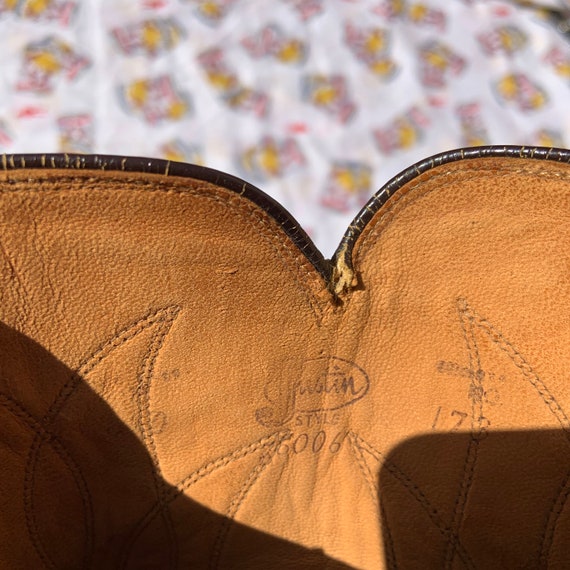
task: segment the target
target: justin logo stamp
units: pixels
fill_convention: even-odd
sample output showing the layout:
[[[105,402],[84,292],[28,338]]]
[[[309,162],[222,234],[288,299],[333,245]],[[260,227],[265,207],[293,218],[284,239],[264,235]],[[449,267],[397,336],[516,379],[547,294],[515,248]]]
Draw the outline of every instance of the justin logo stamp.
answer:
[[[327,416],[332,423],[333,412],[355,404],[367,395],[370,387],[370,380],[365,371],[355,363],[345,359],[334,357],[322,357],[306,361],[303,366],[301,376],[283,390],[278,389],[272,381],[267,384],[264,391],[265,398],[269,405],[256,409],[256,419],[261,425],[274,427],[283,426],[294,421],[298,425],[309,422],[309,417],[318,417],[320,423],[327,423]]]

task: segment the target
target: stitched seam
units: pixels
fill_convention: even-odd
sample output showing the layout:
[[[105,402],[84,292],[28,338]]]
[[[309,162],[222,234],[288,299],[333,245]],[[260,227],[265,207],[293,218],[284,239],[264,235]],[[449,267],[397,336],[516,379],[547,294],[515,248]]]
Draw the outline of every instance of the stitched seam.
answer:
[[[558,491],[547,516],[543,531],[541,535],[539,561],[541,567],[547,568],[555,533],[559,518],[564,510],[567,501],[570,494],[570,470],[566,476]]]
[[[79,368],[79,373],[73,373],[70,379],[63,386],[40,423],[41,431],[36,431],[35,436],[27,456],[26,467],[26,482],[32,484],[35,479],[35,473],[37,468],[39,453],[48,436],[47,428],[54,421],[64,405],[78,387],[83,376],[89,373],[99,364],[116,348],[131,339],[156,322],[161,322],[165,320],[164,313],[168,313],[171,308],[158,310],[146,317],[141,318],[132,325],[128,326],[110,340],[102,344]],[[90,502],[88,512],[92,514],[92,507]],[[31,493],[31,490],[25,492]]]
[[[472,484],[478,456],[478,447],[481,430],[483,411],[482,397],[478,397],[476,390],[481,387],[476,384],[481,366],[479,352],[473,330],[474,325],[472,317],[467,314],[466,303],[458,299],[458,312],[466,348],[469,355],[469,361],[471,373],[470,391],[472,428],[464,462],[462,476],[458,493],[454,504],[450,538],[446,550],[444,561],[445,569],[450,569],[456,554],[456,546],[464,516],[468,497]],[[465,321],[469,319],[469,331]],[[477,402],[479,402],[479,409],[477,410]]]
[[[389,526],[389,521],[384,507],[380,498],[380,511],[383,531],[383,535],[386,551],[386,563],[389,570],[397,570],[398,568],[393,537],[392,533]]]
[[[570,442],[570,423],[565,412],[556,399],[518,350],[487,320],[478,314],[466,304],[465,310],[472,322],[477,324],[494,344],[507,355],[516,367],[521,371],[522,375],[531,385],[560,424],[568,441]],[[549,510],[541,536],[539,559],[542,563],[547,564],[549,553],[554,537],[559,518],[563,511],[570,489],[570,473]]]
[[[386,559],[388,570],[397,570],[397,565],[396,561],[394,544],[385,510],[381,500],[379,491],[376,486],[374,479],[369,467],[364,458],[362,449],[356,443],[354,437],[353,432],[349,432],[349,437],[350,447],[369,490],[374,504],[378,506],[381,526],[385,549]]]
[[[41,434],[59,457],[71,474],[79,492],[84,510],[84,531],[85,541],[84,546],[83,567],[88,568],[93,548],[93,511],[92,504],[85,478],[79,467],[65,447],[54,435],[43,427],[21,404],[4,394],[0,392],[0,404],[25,423],[27,427],[37,435]],[[26,470],[24,477],[24,508],[29,536],[36,552],[46,567],[55,569],[55,565],[44,548],[38,531],[33,502],[33,487],[36,473]]]
[[[314,274],[308,267],[306,258],[293,255],[285,240],[266,219],[259,216],[260,212],[264,217],[269,215],[261,206],[257,206],[248,200],[237,202],[235,197],[223,198],[215,194],[210,194],[211,189],[203,185],[198,187],[201,191],[194,188],[181,189],[175,188],[162,188],[158,185],[166,181],[143,182],[132,178],[121,179],[116,177],[111,181],[135,185],[127,191],[132,192],[136,191],[155,192],[203,198],[228,206],[237,214],[244,218],[243,214],[244,206],[249,218],[253,220],[258,229],[263,229],[259,233],[277,254],[285,267],[292,274],[297,285],[304,294],[316,320],[320,323],[323,309],[318,299],[299,274],[303,275],[307,280],[317,286],[317,281]],[[40,180],[41,184],[52,187],[67,182],[77,182],[78,178],[71,176],[62,176],[55,180],[46,179]],[[12,189],[0,188],[0,194],[5,194],[28,192],[38,193],[47,190],[38,188]],[[51,189],[59,194],[66,192],[74,193],[86,190],[82,188]],[[299,254],[301,250],[295,245],[296,250]],[[96,180],[91,177],[84,180]],[[294,270],[291,265],[291,261],[296,268]]]
[[[277,448],[284,441],[291,437],[291,431],[284,431],[282,432],[275,432],[252,443],[237,449],[204,465],[185,477],[177,484],[175,489],[168,490],[165,494],[162,503],[155,503],[151,508],[140,520],[137,526],[127,541],[122,558],[120,568],[125,568],[128,562],[131,550],[138,537],[159,513],[162,508],[180,496],[183,492],[202,479],[218,470],[255,452],[260,449],[278,443]]]
[[[433,182],[451,175],[455,175],[461,178],[469,178],[469,182],[489,178],[496,179],[521,174],[525,174],[549,180],[559,179],[570,182],[570,174],[547,171],[537,171],[529,169],[513,169],[499,173],[484,169],[474,169],[469,171],[448,170],[439,174],[435,174],[426,180],[421,181],[407,187],[405,193],[393,195],[391,204],[376,221],[371,220],[365,227],[370,230],[363,236],[359,246],[357,258],[361,259],[372,245],[371,238],[389,226],[399,212],[394,210],[398,207],[404,209],[410,206],[417,200],[441,188],[441,186],[428,188],[423,192],[410,197],[412,192]],[[383,226],[382,224],[387,218],[391,218]]]
[[[480,316],[469,308],[471,316],[484,331],[492,342],[502,351],[506,354],[521,372],[523,376],[531,385],[536,391],[542,400],[559,422],[564,431],[566,436],[570,444],[570,422],[567,415],[556,399],[518,350],[488,321]]]
[[[139,413],[139,423],[145,445],[150,453],[153,465],[153,477],[155,488],[159,502],[163,502],[165,483],[161,476],[161,471],[150,413],[150,393],[156,359],[173,324],[180,311],[179,307],[171,307],[164,319],[160,322],[161,326],[154,336],[147,350],[142,362],[140,377],[141,381],[137,387],[137,405]],[[177,538],[171,515],[169,510],[166,506],[161,512],[161,516],[165,524],[169,545],[171,567],[175,568],[177,564]]]
[[[432,506],[429,500],[417,485],[411,480],[409,476],[402,471],[392,462],[385,458],[381,452],[376,449],[357,434],[352,432],[356,443],[362,450],[367,452],[371,455],[401,484],[420,505],[427,514],[432,522],[447,540],[450,536],[450,529],[441,518],[436,508]],[[456,546],[458,555],[467,568],[475,569],[475,565],[468,555],[459,538],[458,537]]]
[[[244,484],[237,494],[231,502],[226,512],[226,518],[223,520],[211,554],[210,563],[210,569],[215,570],[219,567],[221,556],[226,544],[234,519],[245,500],[261,476],[266,467],[269,465],[275,456],[277,450],[281,444],[282,440],[278,440],[272,447],[268,447],[250,473]]]
[[[349,432],[350,449],[351,449],[356,459],[361,472],[366,482],[374,503],[376,504],[379,499],[379,495],[370,470],[364,459],[362,449],[357,444],[354,436],[357,435],[353,432]]]

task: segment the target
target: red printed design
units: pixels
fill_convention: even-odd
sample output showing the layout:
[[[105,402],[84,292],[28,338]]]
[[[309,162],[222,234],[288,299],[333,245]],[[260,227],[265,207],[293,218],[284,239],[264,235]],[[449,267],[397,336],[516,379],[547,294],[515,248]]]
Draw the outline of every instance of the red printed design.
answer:
[[[59,131],[60,151],[65,152],[90,153],[93,152],[93,117],[89,114],[81,114],[79,115],[72,115],[60,117],[57,122]]]
[[[477,39],[484,52],[488,55],[502,54],[511,55],[519,51],[525,47],[528,40],[526,35],[517,27],[509,25],[500,26],[489,32],[478,35]]]
[[[462,146],[477,146],[489,144],[488,134],[483,121],[481,104],[474,102],[457,106],[456,110],[456,114],[460,121],[462,136]]]
[[[554,129],[550,129],[544,128],[540,129],[533,134],[531,138],[531,144],[534,145],[553,148],[554,147],[565,148],[565,143],[564,138],[561,132]]]
[[[21,17],[39,21],[56,22],[60,25],[65,26],[69,25],[77,8],[77,1],[59,0],[0,0],[0,15],[3,13],[14,13]]]
[[[297,64],[302,63],[306,59],[308,48],[306,44],[298,39],[286,36],[284,32],[276,25],[271,24],[265,27],[258,33],[244,38],[241,43],[252,58],[259,59],[266,57],[272,57],[283,63],[292,64]]]
[[[266,136],[256,145],[246,149],[239,155],[239,164],[242,170],[248,175],[259,180],[263,180],[282,177],[296,170],[305,165],[305,158],[296,141],[292,138],[288,138],[281,140],[277,140],[272,137]]]
[[[329,174],[324,194],[321,199],[321,203],[327,207],[344,213],[362,206],[369,197],[371,187],[372,169],[369,165],[357,162],[347,161],[339,161],[333,163],[331,170]]]
[[[55,78],[61,75],[65,76],[67,80],[73,80],[85,69],[90,65],[89,59],[75,52],[73,48],[66,43],[54,37],[49,37],[41,41],[30,44],[24,50],[23,64],[19,80],[16,87],[20,90],[42,92],[50,92],[54,87]]]
[[[0,147],[9,147],[13,142],[13,138],[9,129],[7,125],[4,121],[0,120]]]
[[[303,21],[307,21],[322,13],[324,9],[323,8],[323,0],[284,0],[292,5]]]
[[[172,78],[166,74],[155,78],[138,80],[121,88],[121,97],[128,111],[140,115],[149,123],[154,124],[164,120],[179,120],[191,113],[191,105],[189,96],[177,89]]]
[[[237,76],[230,68],[225,61],[225,55],[222,49],[218,48],[214,48],[201,54],[198,59],[199,62],[206,73],[208,81],[212,87],[220,93],[222,99],[230,108],[254,113],[257,117],[264,117],[268,113],[269,99],[267,95],[263,92],[254,90],[241,84]]]
[[[137,23],[128,25],[118,28],[114,28],[111,33],[121,51],[127,55],[144,54],[153,57],[157,56],[172,49],[178,45],[184,33],[180,25],[172,18],[160,19],[147,20]]]
[[[413,3],[407,8],[406,13],[407,19],[411,22],[415,24],[434,28],[441,32],[445,31],[446,23],[446,16],[444,12],[438,9],[435,9],[423,3]]]
[[[377,14],[388,20],[393,20],[401,17],[405,15],[406,11],[406,5],[405,0],[385,0],[380,2],[374,7],[372,11]]]
[[[570,80],[570,54],[557,47],[554,47],[549,50],[544,58],[545,63],[549,64],[553,68],[557,75],[561,76],[562,78]]]
[[[358,59],[362,62],[375,74],[379,77],[386,80],[392,78],[397,70],[397,66],[390,56],[390,38],[388,32],[379,28],[368,28],[358,27],[348,22],[345,26],[345,43]]]
[[[543,108],[546,104],[548,100],[547,94],[541,87],[530,80],[525,74],[517,73],[513,73],[505,76],[494,84],[494,88],[500,102],[505,103],[513,103],[520,111],[527,112],[537,110]]]
[[[178,138],[176,138],[161,145],[159,151],[159,155],[168,160],[195,164],[202,165],[204,164],[202,148],[200,146],[188,143]]]
[[[445,31],[447,20],[446,14],[441,10],[433,8],[423,2],[409,3],[404,0],[386,0],[376,5],[372,11],[387,20],[404,19],[414,24],[421,26],[432,27],[441,32]]]
[[[356,110],[356,104],[349,98],[347,83],[346,79],[342,76],[338,75],[328,76],[316,74],[305,77],[303,81],[303,91],[304,99],[319,108],[325,111],[341,123],[347,123],[352,117]]]
[[[420,81],[427,87],[444,87],[448,77],[457,76],[465,69],[465,60],[441,42],[435,41],[431,41],[421,47],[418,53],[420,64]]]
[[[384,154],[389,155],[401,150],[408,150],[420,142],[423,137],[424,131],[430,124],[429,120],[425,114],[417,107],[413,107],[406,113],[396,118],[384,128],[380,128],[373,131],[373,135],[380,151]]]

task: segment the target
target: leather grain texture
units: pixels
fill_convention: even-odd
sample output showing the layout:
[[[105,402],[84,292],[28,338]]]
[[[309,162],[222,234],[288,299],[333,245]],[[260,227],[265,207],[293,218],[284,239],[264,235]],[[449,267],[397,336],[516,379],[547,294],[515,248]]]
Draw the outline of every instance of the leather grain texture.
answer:
[[[157,161],[103,157],[4,157],[0,186],[0,482],[0,568],[199,568],[518,569],[570,567],[570,386],[570,153],[561,150],[494,148],[450,152],[415,166],[382,189],[350,227],[333,260],[326,262],[292,218],[260,191],[223,173]]]

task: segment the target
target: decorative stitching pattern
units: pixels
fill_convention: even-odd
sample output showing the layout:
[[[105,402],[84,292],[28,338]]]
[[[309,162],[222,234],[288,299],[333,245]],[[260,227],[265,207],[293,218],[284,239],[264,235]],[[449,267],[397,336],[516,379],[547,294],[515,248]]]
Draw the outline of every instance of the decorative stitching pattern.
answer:
[[[385,554],[387,570],[398,570],[397,559],[396,560],[395,548],[392,533],[390,529],[389,522],[386,512],[381,500],[379,501],[380,508],[380,513],[382,533],[385,549]]]
[[[93,512],[92,503],[85,478],[79,466],[74,460],[63,444],[48,430],[21,404],[6,394],[0,393],[0,405],[24,422],[26,426],[49,445],[59,457],[72,475],[82,502],[84,513],[83,527],[85,544],[84,548],[83,567],[88,568],[92,556],[93,544],[92,538],[93,532]],[[26,471],[24,478],[24,497],[26,524],[32,545],[46,568],[57,568],[42,543],[35,515],[33,500],[33,490],[35,474],[33,471]]]
[[[174,489],[169,489],[163,498],[162,503],[158,502],[154,504],[148,512],[142,517],[125,544],[124,552],[121,558],[120,568],[124,569],[128,563],[131,552],[137,539],[165,506],[173,501],[194,484],[218,470],[259,450],[274,446],[276,451],[282,443],[291,437],[291,431],[284,431],[271,434],[251,443],[236,449],[225,455],[207,463],[183,478]]]
[[[395,464],[390,461],[379,451],[354,432],[351,432],[355,444],[359,446],[361,450],[366,451],[380,463],[403,486],[425,511],[432,522],[444,537],[449,540],[451,535],[451,530],[442,519],[438,511],[430,502],[424,493],[411,479],[411,478],[398,468]],[[470,570],[474,570],[476,567],[463,546],[459,538],[457,538],[456,545],[457,554],[465,566]]]
[[[115,349],[130,340],[155,323],[163,322],[168,319],[169,311],[178,309],[177,307],[158,310],[138,320],[133,324],[127,327],[102,345],[89,357],[84,362],[79,368],[78,373],[74,373],[68,381],[63,385],[41,422],[42,430],[37,432],[28,453],[26,464],[24,484],[24,495],[26,499],[24,505],[27,520],[34,521],[33,506],[30,499],[33,495],[33,489],[40,450],[48,438],[48,429],[70,397],[80,385],[83,377],[87,375]],[[83,496],[83,500],[88,506],[86,513],[90,516],[86,528],[89,548],[85,551],[87,559],[91,559],[93,547],[93,532],[94,524],[91,500]],[[31,525],[32,534],[36,532],[35,527]]]
[[[519,351],[506,339],[502,333],[487,320],[476,313],[465,300],[460,300],[464,308],[464,315],[469,318],[471,323],[481,329],[487,336],[500,350],[506,354],[513,363],[520,371],[523,377],[535,390],[543,402],[558,421],[570,445],[570,422],[567,415],[554,396]],[[541,543],[538,558],[542,564],[548,565],[549,553],[552,546],[557,525],[570,493],[570,473],[567,474],[546,517],[545,525],[541,537]]]
[[[164,311],[164,319],[160,322],[160,326],[151,342],[143,359],[136,394],[137,405],[140,425],[144,443],[150,454],[154,466],[153,473],[155,488],[159,502],[163,501],[165,493],[166,484],[162,477],[150,412],[150,392],[156,358],[173,323],[180,311],[180,307],[170,307]],[[176,568],[178,558],[176,532],[167,505],[161,512],[161,517],[164,522],[168,537],[170,557],[170,568]]]
[[[390,530],[389,523],[380,495],[379,491],[369,467],[364,458],[362,448],[357,445],[355,438],[356,434],[349,431],[348,436],[350,447],[369,490],[374,504],[377,505],[379,512],[380,526],[384,542],[387,570],[397,570],[397,565],[394,544],[392,534]]]
[[[473,329],[473,321],[469,316],[466,302],[458,299],[457,306],[463,335],[467,351],[469,355],[470,375],[471,383],[469,393],[471,404],[471,413],[472,427],[465,457],[461,482],[454,506],[450,537],[445,553],[444,566],[447,570],[451,569],[456,553],[456,546],[464,516],[468,496],[471,488],[478,455],[480,438],[482,434],[483,404],[481,380],[481,364],[479,352]]]
[[[211,554],[210,565],[211,570],[217,570],[221,561],[221,556],[226,544],[231,527],[238,512],[242,505],[254,486],[258,481],[266,467],[270,464],[273,459],[282,440],[278,440],[274,445],[266,447],[258,462],[251,471],[248,477],[242,487],[230,503],[226,512],[226,518],[222,521],[220,529]]]

